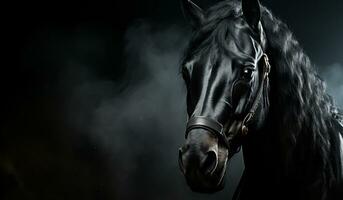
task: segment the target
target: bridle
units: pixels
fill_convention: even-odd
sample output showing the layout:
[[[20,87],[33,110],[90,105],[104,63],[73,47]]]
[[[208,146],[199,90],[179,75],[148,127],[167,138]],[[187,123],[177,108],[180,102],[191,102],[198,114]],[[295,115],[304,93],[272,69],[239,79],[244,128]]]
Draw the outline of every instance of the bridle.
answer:
[[[254,116],[262,98],[263,94],[263,89],[267,83],[269,78],[268,79],[271,68],[269,61],[268,56],[264,53],[261,58],[264,62],[263,69],[263,75],[259,85],[259,89],[251,107],[243,119],[237,121],[235,130],[233,130],[233,125],[228,129],[225,130],[223,124],[219,123],[218,121],[211,118],[206,117],[202,116],[194,116],[189,119],[187,124],[186,131],[186,138],[191,130],[196,129],[204,129],[215,135],[217,137],[224,142],[225,146],[229,149],[230,145],[232,139],[238,135],[247,136],[249,131],[248,125],[252,120]],[[228,131],[232,134],[227,134]]]
[[[186,129],[186,138],[191,130],[196,129],[204,129],[215,135],[219,140],[223,141],[226,147],[230,150],[230,146],[231,142],[236,136],[240,135],[244,136],[248,135],[249,130],[248,125],[252,120],[254,116],[262,98],[263,94],[263,89],[268,82],[270,70],[271,70],[271,66],[269,62],[268,56],[264,53],[261,58],[264,62],[263,69],[263,75],[259,85],[259,89],[251,107],[242,120],[238,120],[231,125],[228,129],[224,128],[223,124],[219,123],[217,120],[210,118],[202,116],[192,116],[188,121]],[[232,127],[235,126],[236,128]]]

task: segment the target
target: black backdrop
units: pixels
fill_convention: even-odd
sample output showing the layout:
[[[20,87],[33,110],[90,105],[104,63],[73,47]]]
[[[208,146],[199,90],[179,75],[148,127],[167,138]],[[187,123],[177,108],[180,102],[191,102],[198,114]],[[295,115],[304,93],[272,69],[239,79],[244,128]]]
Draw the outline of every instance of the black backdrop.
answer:
[[[178,170],[177,163],[177,148],[183,141],[184,124],[186,119],[184,100],[185,90],[178,72],[178,62],[183,49],[190,35],[190,31],[181,14],[178,0],[162,1],[153,0],[109,1],[100,0],[70,1],[34,1],[5,3],[2,30],[4,34],[2,38],[3,57],[1,67],[1,95],[0,168],[0,199],[181,199],[229,199],[239,178],[243,164],[240,156],[236,156],[230,166],[225,190],[215,195],[203,195],[190,192]],[[324,80],[328,82],[328,90],[336,98],[338,105],[343,106],[343,54],[341,49],[343,30],[343,3],[339,0],[287,0],[278,1],[266,0],[262,2],[288,24],[312,59]],[[215,0],[197,0],[198,4],[205,8],[215,3]]]

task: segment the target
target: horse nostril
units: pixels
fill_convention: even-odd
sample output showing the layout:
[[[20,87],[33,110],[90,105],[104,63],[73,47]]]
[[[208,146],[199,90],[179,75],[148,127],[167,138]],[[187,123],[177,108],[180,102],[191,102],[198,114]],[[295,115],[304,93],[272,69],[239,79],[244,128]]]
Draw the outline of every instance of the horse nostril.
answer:
[[[180,148],[179,151],[179,158],[178,159],[179,163],[179,167],[182,173],[185,174],[185,172],[186,172],[184,167],[182,155],[183,153],[182,148]]]
[[[217,153],[215,151],[211,150],[209,151],[208,151],[206,155],[201,164],[201,170],[205,175],[212,174],[214,173],[216,169],[218,164],[218,160]]]

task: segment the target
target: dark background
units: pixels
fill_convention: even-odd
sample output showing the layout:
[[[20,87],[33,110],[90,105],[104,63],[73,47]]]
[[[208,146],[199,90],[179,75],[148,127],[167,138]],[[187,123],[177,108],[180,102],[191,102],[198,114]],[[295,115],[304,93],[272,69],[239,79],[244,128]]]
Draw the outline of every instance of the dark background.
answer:
[[[59,0],[45,1],[33,1],[5,3],[2,30],[4,34],[2,38],[3,58],[1,62],[1,107],[0,156],[0,199],[85,199],[230,199],[241,173],[243,165],[240,155],[236,156],[230,164],[225,191],[212,195],[197,194],[190,192],[177,166],[177,150],[183,140],[186,117],[185,108],[185,89],[178,71],[179,59],[190,36],[190,30],[180,11],[178,0],[160,1],[155,0],[107,1],[102,0],[74,1]],[[338,105],[343,106],[343,54],[341,49],[343,44],[343,2],[339,0],[263,0],[264,5],[268,6],[276,15],[289,25],[318,69],[323,79],[327,81],[329,91],[335,98]],[[205,8],[215,4],[215,0],[194,1]]]

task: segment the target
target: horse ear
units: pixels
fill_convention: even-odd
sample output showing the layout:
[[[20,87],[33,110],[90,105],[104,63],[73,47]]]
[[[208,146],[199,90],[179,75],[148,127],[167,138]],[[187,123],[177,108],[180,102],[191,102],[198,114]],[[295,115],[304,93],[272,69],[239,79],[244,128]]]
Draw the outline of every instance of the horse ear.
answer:
[[[181,5],[182,11],[184,15],[190,22],[190,23],[194,29],[195,28],[200,27],[204,20],[204,13],[202,9],[190,0],[179,0],[181,1]]]
[[[242,0],[242,7],[243,15],[246,21],[253,30],[258,32],[258,26],[260,21],[261,15],[261,11],[260,4],[259,0]]]

